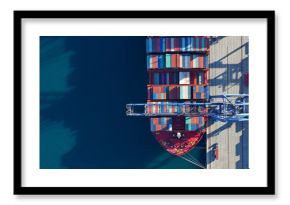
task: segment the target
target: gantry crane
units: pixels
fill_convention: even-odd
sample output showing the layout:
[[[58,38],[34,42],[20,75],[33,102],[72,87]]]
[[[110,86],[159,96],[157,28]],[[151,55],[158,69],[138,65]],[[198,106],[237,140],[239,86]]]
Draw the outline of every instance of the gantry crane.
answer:
[[[176,102],[147,103],[133,104],[126,104],[126,112],[127,116],[144,116],[148,117],[183,116],[189,117],[198,116],[203,116],[212,118],[214,120],[225,122],[232,122],[249,121],[249,98],[248,94],[225,94],[223,95],[209,96],[209,102],[184,102],[180,103]],[[150,107],[158,107],[157,111],[149,112],[148,111]],[[170,106],[175,108],[173,112],[169,109],[163,109]]]

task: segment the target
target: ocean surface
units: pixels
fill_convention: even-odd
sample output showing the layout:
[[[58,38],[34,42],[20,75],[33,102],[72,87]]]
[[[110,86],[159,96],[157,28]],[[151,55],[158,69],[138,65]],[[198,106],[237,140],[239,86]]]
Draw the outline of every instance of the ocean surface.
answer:
[[[146,48],[145,37],[109,37],[72,37],[42,36],[40,40],[40,168],[45,169],[177,169],[197,169],[198,167],[180,158],[168,154],[155,139],[151,133],[149,119],[144,117],[127,117],[125,113],[125,104],[130,103],[144,103],[147,99],[147,93]],[[195,158],[204,163],[206,154],[204,149],[195,149],[191,153]],[[203,139],[198,146],[205,147],[205,143]]]

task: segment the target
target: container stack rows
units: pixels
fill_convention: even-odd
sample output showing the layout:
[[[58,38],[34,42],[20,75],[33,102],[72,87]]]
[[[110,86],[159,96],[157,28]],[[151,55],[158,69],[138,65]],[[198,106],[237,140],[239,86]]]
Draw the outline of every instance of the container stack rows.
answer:
[[[175,100],[179,100],[177,101],[184,100],[193,100],[191,99],[199,100],[203,100],[208,99],[209,95],[208,87],[206,86],[187,86],[183,85],[181,86],[160,86],[148,87],[148,100],[152,101],[159,100],[171,100],[169,101]]]
[[[169,84],[173,85],[184,84],[203,85],[207,85],[207,73],[205,72],[194,72],[190,71],[186,72],[178,71],[171,71],[167,72],[149,72],[149,84],[151,84],[151,86]]]
[[[165,36],[163,37],[147,37],[146,41],[147,57],[147,69],[149,82],[147,86],[148,92],[148,103],[185,102],[204,102],[209,98],[208,81],[208,76],[209,61],[208,57],[209,47],[209,37],[205,36],[189,36],[169,37]],[[172,129],[172,121],[168,120],[169,117],[151,118],[151,131],[168,130]],[[204,123],[204,118],[194,117],[184,119],[187,123],[185,129],[191,131],[197,130],[197,129],[202,127]],[[146,111],[149,113],[161,112],[161,109],[174,112],[177,108],[173,106],[170,107],[162,105],[164,106],[149,106]],[[157,119],[161,120],[163,122],[167,121],[170,125],[171,126],[164,127]]]
[[[177,52],[179,51],[184,52],[203,51],[207,51],[209,47],[209,38],[205,36],[185,36],[179,37],[181,36],[175,37],[171,37],[167,36],[161,37],[157,36],[159,37],[148,37],[147,40],[146,45],[147,53],[164,53]]]
[[[150,119],[151,121],[151,131],[172,131],[172,118],[170,117],[158,117],[160,118],[155,117]],[[186,117],[185,120],[185,130],[188,131],[197,131],[204,128],[205,124],[205,120],[204,117]]]
[[[205,121],[204,117],[186,117],[185,120],[185,129],[188,131],[196,131],[200,129],[203,129],[205,125]]]
[[[147,56],[147,69],[164,69],[177,68],[182,69],[201,68],[207,68],[208,66],[208,56],[205,56],[201,54],[152,54]]]
[[[151,131],[172,131],[172,118],[168,117],[163,117],[159,118],[153,118],[149,119],[151,120]]]

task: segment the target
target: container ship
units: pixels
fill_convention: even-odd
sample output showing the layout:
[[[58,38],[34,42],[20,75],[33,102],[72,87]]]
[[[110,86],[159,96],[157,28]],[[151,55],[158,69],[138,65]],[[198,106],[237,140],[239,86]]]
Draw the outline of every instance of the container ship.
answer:
[[[173,155],[180,156],[184,155],[194,148],[206,134],[206,130],[207,116],[200,115],[196,116],[176,115],[176,113],[186,113],[185,109],[190,109],[190,107],[180,106],[180,103],[188,103],[207,102],[209,98],[208,83],[208,73],[209,37],[203,36],[167,37],[147,37],[146,41],[148,81],[147,88],[148,91],[147,104],[145,111],[150,116],[150,128],[153,135],[156,139],[166,151]],[[160,118],[160,112],[163,115]]]
[[[150,118],[150,129],[152,134],[165,150],[172,155],[180,157],[191,163],[196,165],[203,169],[205,166],[196,160],[189,152],[198,145],[202,138],[206,137],[206,130],[209,117],[213,121],[232,122],[240,122],[249,120],[249,98],[248,94],[221,94],[210,96],[208,79],[209,73],[209,64],[210,42],[214,38],[206,36],[151,36],[146,38],[147,71],[148,75],[147,94],[147,103],[126,104],[126,116],[144,116]]]

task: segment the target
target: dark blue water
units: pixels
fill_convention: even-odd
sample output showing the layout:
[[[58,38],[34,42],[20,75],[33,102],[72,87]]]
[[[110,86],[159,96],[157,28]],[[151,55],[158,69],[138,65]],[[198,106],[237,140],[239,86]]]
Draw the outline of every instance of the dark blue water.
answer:
[[[168,154],[158,143],[151,134],[149,120],[142,117],[127,117],[125,113],[125,104],[130,103],[142,103],[147,101],[147,81],[145,43],[145,37],[40,37],[40,161],[40,168],[51,169],[60,169],[67,168],[76,169],[125,168],[129,169],[156,168],[180,168],[184,169],[197,167],[179,158]],[[191,153],[201,161],[205,162],[205,151],[197,149]]]

